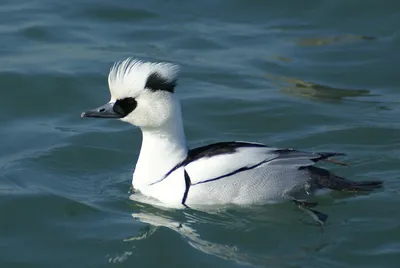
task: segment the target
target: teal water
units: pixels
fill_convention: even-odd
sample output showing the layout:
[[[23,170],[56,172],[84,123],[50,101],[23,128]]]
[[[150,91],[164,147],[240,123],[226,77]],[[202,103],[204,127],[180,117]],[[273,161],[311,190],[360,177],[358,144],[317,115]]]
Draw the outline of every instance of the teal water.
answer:
[[[399,32],[400,2],[394,1],[315,0],[299,1],[224,0],[216,1],[93,1],[7,0],[0,5],[0,86],[2,94],[0,107],[0,267],[290,267],[397,267],[400,260],[399,160],[400,154]],[[182,101],[186,133],[191,147],[221,140],[245,140],[262,142],[270,145],[320,151],[340,151],[348,154],[340,160],[351,163],[351,167],[331,166],[332,171],[355,180],[382,179],[386,187],[369,195],[329,194],[318,198],[319,209],[330,216],[322,233],[309,218],[290,203],[251,208],[235,208],[213,212],[163,210],[129,200],[131,175],[139,152],[141,139],[139,130],[121,122],[81,119],[79,113],[108,101],[107,75],[112,63],[128,56],[149,60],[169,61],[181,64],[182,72],[177,93]]]

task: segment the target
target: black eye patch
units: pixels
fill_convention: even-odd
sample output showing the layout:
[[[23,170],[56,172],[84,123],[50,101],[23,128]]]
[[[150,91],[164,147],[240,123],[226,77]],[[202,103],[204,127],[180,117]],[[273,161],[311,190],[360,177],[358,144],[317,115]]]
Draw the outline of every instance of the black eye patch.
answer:
[[[123,117],[127,116],[130,113],[137,107],[137,103],[135,99],[133,98],[125,98],[116,101],[113,107],[114,112],[115,112],[122,116]]]

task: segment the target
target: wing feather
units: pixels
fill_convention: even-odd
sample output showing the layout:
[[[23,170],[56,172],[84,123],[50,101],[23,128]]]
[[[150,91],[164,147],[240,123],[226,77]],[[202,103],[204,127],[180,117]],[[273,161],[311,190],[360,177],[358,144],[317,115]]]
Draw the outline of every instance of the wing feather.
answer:
[[[298,169],[302,167],[310,166],[321,160],[326,160],[333,156],[344,155],[340,153],[317,153],[294,150],[295,149],[281,149],[269,147],[258,143],[230,142],[228,143],[217,143],[194,149],[188,160],[183,164],[191,179],[191,184],[194,185],[213,181],[231,176],[237,173],[267,165],[276,166],[281,166],[286,169]]]

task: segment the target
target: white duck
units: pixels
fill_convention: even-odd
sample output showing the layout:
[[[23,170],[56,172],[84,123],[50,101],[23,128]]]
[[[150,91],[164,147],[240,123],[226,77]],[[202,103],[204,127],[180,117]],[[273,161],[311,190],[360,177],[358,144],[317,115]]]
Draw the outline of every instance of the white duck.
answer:
[[[262,204],[281,201],[302,199],[318,190],[324,188],[342,191],[370,191],[382,185],[382,181],[368,181],[356,182],[339,177],[324,169],[313,166],[317,162],[322,160],[338,163],[329,157],[343,155],[339,153],[320,153],[274,148],[258,143],[229,141],[216,143],[193,149],[188,149],[183,127],[179,100],[174,92],[178,77],[178,66],[173,64],[145,62],[129,58],[123,61],[115,63],[111,69],[108,78],[111,100],[103,106],[82,113],[82,117],[117,118],[140,128],[143,136],[140,153],[133,176],[132,184],[134,189],[149,197],[154,198],[169,207],[220,204]]]

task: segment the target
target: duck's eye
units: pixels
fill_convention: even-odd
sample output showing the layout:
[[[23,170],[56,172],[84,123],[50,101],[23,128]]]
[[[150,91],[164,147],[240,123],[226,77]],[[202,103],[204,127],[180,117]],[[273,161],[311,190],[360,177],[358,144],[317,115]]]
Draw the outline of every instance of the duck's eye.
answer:
[[[116,101],[113,108],[115,112],[116,112],[124,117],[130,113],[136,108],[137,104],[136,100],[133,98],[129,97],[129,98],[120,99]]]

